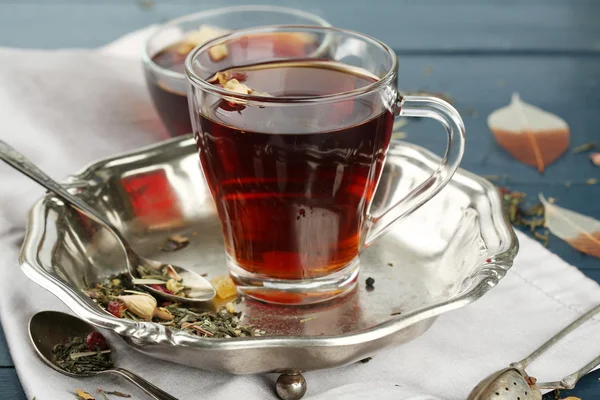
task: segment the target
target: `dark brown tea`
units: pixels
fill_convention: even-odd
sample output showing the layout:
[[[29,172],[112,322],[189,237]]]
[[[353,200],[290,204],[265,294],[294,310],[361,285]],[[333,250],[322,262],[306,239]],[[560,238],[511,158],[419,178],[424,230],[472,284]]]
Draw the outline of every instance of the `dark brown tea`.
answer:
[[[163,81],[153,79],[149,79],[149,90],[158,113],[173,137],[192,133],[188,102],[186,92],[181,90],[186,84],[182,84],[175,89],[168,78]],[[266,54],[280,57],[285,56],[304,56],[314,49],[315,45],[305,41],[301,36],[290,34],[270,34],[264,36],[264,46],[263,50]],[[157,65],[163,68],[180,74],[180,80],[185,81],[184,66],[187,55],[196,46],[190,45],[185,41],[165,48],[152,57],[152,61]],[[233,40],[228,43],[228,50],[231,57],[248,51],[248,42],[241,40]],[[261,48],[256,44],[260,42],[260,37],[252,39],[252,57],[260,56]]]
[[[392,111],[364,97],[354,97],[307,108],[300,106],[276,108],[251,106],[220,100],[202,106],[202,113],[195,111],[196,127],[195,134],[203,170],[221,218],[227,253],[238,266],[251,273],[281,279],[303,279],[324,276],[343,268],[357,258],[365,221],[366,212],[376,188],[390,140],[393,118]],[[301,60],[292,62],[274,62],[223,71],[222,76],[235,77],[249,88],[276,97],[330,95],[364,87],[376,82],[377,78],[363,70],[330,61]],[[250,123],[253,129],[241,129]]]

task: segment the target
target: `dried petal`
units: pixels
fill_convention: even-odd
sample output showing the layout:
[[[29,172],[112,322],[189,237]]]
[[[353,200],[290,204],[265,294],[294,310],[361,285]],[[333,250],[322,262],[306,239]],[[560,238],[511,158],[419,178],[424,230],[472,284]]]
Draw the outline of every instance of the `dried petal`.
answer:
[[[90,394],[79,389],[76,389],[76,393],[78,397],[79,400],[95,400],[95,398]]]
[[[536,167],[542,173],[546,166],[554,161],[565,152],[569,145],[570,137],[570,131],[566,122],[559,117],[520,100],[519,94],[514,92],[510,105],[494,111],[488,118],[488,125],[495,137],[497,142],[501,146],[521,162]]]
[[[118,297],[127,307],[127,309],[137,316],[141,318],[146,320],[150,320],[154,314],[157,307],[157,302],[155,298],[150,295],[144,294],[135,294],[133,295],[123,295]]]
[[[596,153],[591,153],[589,157],[592,163],[597,166],[600,166],[600,153]]]
[[[176,271],[172,265],[166,265],[163,269],[163,274],[165,274],[179,282],[183,281],[182,280],[182,279]]]
[[[584,253],[600,258],[600,221],[595,219],[555,205],[550,203],[540,194],[540,199],[544,205],[547,226],[551,233],[564,240],[576,249]]]
[[[154,315],[159,318],[163,320],[167,320],[170,321],[174,319],[174,317],[168,309],[161,307],[160,307],[155,310]]]

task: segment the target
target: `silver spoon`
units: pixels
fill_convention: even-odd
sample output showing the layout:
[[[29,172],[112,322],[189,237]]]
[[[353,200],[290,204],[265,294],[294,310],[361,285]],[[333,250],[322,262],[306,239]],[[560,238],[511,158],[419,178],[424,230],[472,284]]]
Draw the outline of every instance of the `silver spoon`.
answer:
[[[143,257],[137,254],[129,243],[114,225],[105,220],[103,216],[78,197],[71,194],[61,185],[43,172],[23,155],[8,144],[0,140],[0,158],[8,164],[32,179],[47,189],[55,195],[110,231],[118,238],[126,253],[127,269],[132,278],[138,278],[134,270],[140,265],[148,269],[155,271],[160,275],[166,264]],[[186,297],[172,295],[145,285],[139,285],[156,295],[176,302],[197,303],[209,301],[215,297],[216,292],[212,284],[199,274],[177,266],[172,266],[177,273],[186,288],[184,292]]]
[[[33,346],[40,357],[44,362],[57,371],[66,375],[77,378],[102,374],[106,373],[122,376],[134,384],[149,395],[152,399],[159,400],[178,400],[178,399],[160,389],[144,379],[127,370],[121,368],[115,367],[101,371],[95,371],[88,374],[76,374],[66,370],[56,363],[52,352],[53,348],[56,344],[63,343],[70,338],[77,336],[84,338],[91,332],[97,332],[92,326],[78,318],[61,312],[51,311],[43,311],[34,315],[29,322],[29,333]]]
[[[534,360],[558,341],[595,315],[600,311],[600,304],[574,321],[521,361],[510,364],[509,368],[503,369],[492,374],[479,383],[470,394],[467,400],[542,400],[541,389],[572,389],[580,378],[600,364],[600,355],[577,371],[565,377],[561,381],[538,383],[526,373],[525,368]]]

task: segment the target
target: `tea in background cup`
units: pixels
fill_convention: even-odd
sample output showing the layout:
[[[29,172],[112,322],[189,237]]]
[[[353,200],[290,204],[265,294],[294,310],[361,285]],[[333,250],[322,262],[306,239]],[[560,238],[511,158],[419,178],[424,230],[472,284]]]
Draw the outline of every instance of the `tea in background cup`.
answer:
[[[171,21],[163,25],[147,40],[144,51],[143,60],[146,81],[155,107],[171,136],[178,136],[192,133],[187,96],[187,83],[184,71],[184,62],[189,52],[195,47],[211,39],[234,30],[266,25],[285,24],[295,24],[329,26],[328,22],[318,16],[291,8],[268,6],[257,6],[251,5],[220,8],[185,16]]]

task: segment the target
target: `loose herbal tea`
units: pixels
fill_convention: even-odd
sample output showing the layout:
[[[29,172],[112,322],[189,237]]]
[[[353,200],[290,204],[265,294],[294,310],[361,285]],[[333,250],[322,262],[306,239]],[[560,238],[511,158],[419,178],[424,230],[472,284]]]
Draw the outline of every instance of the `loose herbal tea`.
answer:
[[[222,338],[259,336],[265,333],[252,326],[242,324],[243,313],[235,311],[234,303],[239,303],[239,298],[222,306],[216,311],[194,310],[176,302],[162,301],[135,284],[127,274],[122,273],[109,279],[86,290],[87,295],[108,312],[119,318],[126,318],[138,321],[150,321],[155,322],[175,330],[183,330],[196,336]]]
[[[86,341],[82,337],[78,337],[69,338],[66,343],[55,344],[52,352],[55,362],[62,368],[69,372],[76,374],[87,374],[112,368],[114,366],[110,356],[110,349],[108,349],[105,340],[99,341],[97,334],[101,336],[98,332],[94,332],[96,335],[90,336],[89,334]]]

